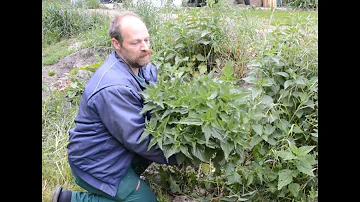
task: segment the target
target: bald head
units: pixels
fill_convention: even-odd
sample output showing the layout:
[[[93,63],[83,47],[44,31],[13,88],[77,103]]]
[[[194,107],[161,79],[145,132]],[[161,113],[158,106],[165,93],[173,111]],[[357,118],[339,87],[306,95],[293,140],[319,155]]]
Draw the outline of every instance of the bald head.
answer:
[[[128,11],[123,11],[118,15],[111,21],[109,30],[108,32],[111,38],[111,42],[115,51],[119,57],[121,57],[123,62],[124,62],[131,68],[135,75],[137,75],[140,68],[146,65],[150,62],[150,56],[152,52],[150,49],[150,38],[149,33],[145,24],[140,17],[136,14],[132,12]]]
[[[136,13],[129,11],[121,11],[120,13],[116,15],[110,23],[110,26],[108,32],[110,38],[114,38],[120,42],[121,45],[123,42],[123,30],[129,28],[129,26],[132,27],[140,27],[144,28],[144,26],[147,30],[145,23],[142,20],[140,16],[139,17]]]

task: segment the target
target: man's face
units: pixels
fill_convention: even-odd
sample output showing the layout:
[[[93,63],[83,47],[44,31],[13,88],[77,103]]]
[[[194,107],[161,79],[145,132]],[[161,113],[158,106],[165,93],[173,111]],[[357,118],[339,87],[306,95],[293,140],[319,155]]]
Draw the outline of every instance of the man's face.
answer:
[[[123,43],[119,46],[119,50],[117,52],[123,60],[129,64],[131,68],[140,68],[144,66],[150,62],[150,49],[149,51],[150,43],[149,34],[145,24],[138,19],[134,17],[127,17],[123,19],[121,31],[122,30]]]

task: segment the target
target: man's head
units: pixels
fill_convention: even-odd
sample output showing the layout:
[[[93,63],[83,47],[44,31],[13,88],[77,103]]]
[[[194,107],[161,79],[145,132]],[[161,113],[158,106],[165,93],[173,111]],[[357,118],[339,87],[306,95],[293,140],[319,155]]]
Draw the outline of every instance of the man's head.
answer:
[[[123,11],[119,14],[111,21],[110,26],[108,33],[111,39],[112,44],[114,48],[117,53],[130,67],[137,74],[139,68],[144,66],[149,63],[150,59],[151,50],[149,49],[150,45],[150,40],[148,31],[146,25],[138,15],[132,12],[128,11]]]

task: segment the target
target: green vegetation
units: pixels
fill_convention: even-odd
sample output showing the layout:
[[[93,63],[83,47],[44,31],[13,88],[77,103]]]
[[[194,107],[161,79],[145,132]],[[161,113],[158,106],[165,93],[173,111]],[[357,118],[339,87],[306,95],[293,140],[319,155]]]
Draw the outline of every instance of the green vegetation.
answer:
[[[160,202],[169,202],[171,194],[185,195],[197,201],[318,201],[318,95],[317,91],[318,85],[318,16],[317,11],[291,10],[263,10],[255,8],[247,9],[222,2],[215,4],[209,0],[207,6],[199,8],[173,8],[169,6],[162,8],[155,8],[147,4],[133,4],[128,1],[123,2],[123,8],[139,13],[147,23],[151,37],[153,53],[152,61],[159,69],[159,84],[148,87],[143,93],[146,104],[143,111],[152,110],[152,118],[147,124],[143,135],[154,134],[153,144],[161,147],[167,156],[176,154],[181,164],[175,167],[154,164],[144,175],[158,196]],[[74,125],[73,120],[77,111],[77,106],[85,81],[76,78],[78,70],[95,71],[104,58],[98,58],[98,63],[75,69],[71,72],[71,84],[63,91],[54,90],[43,100],[42,119],[42,147],[43,165],[42,169],[43,201],[50,201],[52,192],[56,185],[63,185],[66,189],[81,190],[73,180],[67,161],[66,147],[68,139],[68,130]],[[106,33],[109,22],[108,17],[88,12],[88,8],[96,8],[96,3],[70,5],[67,1],[48,1],[43,1],[43,65],[49,65],[81,48],[92,48],[109,52],[112,48]],[[75,42],[80,44],[79,47],[69,49]]]

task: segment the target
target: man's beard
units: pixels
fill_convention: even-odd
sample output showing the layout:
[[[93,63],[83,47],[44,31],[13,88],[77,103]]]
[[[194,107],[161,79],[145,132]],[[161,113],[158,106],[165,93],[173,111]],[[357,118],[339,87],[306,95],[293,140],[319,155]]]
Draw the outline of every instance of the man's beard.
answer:
[[[148,58],[146,58],[144,57],[148,55],[148,54],[141,55],[141,57],[138,57],[134,60],[133,60],[129,57],[127,53],[123,52],[123,58],[124,56],[123,60],[132,68],[140,68],[146,65],[150,62]]]

